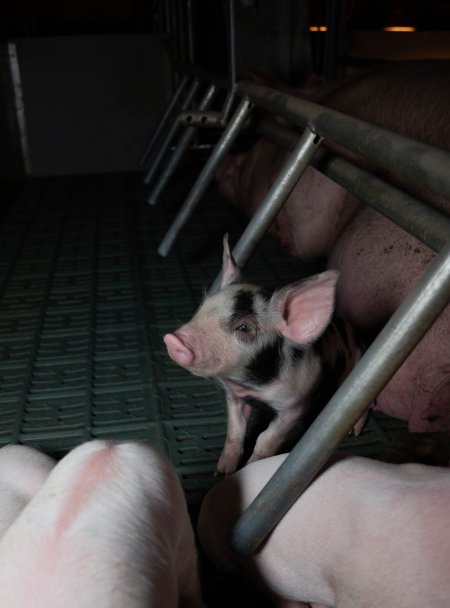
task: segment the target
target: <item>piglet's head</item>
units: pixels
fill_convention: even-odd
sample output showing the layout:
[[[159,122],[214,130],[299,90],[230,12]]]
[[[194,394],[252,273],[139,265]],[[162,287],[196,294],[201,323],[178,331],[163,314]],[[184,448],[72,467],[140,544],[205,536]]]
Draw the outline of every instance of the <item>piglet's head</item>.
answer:
[[[304,345],[312,342],[319,337],[330,321],[334,307],[334,293],[338,272],[328,271],[301,282],[289,285],[273,293],[254,285],[239,283],[240,272],[229,249],[228,240],[224,237],[224,248],[221,287],[219,292],[206,298],[191,320],[176,331],[165,335],[164,340],[170,357],[177,363],[195,375],[228,378],[239,381],[244,371],[261,351],[268,348],[281,339]]]
[[[239,352],[228,329],[233,322],[233,312],[236,307],[236,295],[239,290],[238,283],[240,276],[240,271],[232,256],[229,246],[227,234],[224,240],[222,274],[220,291],[213,295],[207,296],[191,320],[173,333],[166,334],[163,338],[170,356],[174,361],[194,374],[202,376],[217,376],[224,375],[239,363]],[[254,286],[247,286],[251,291]]]

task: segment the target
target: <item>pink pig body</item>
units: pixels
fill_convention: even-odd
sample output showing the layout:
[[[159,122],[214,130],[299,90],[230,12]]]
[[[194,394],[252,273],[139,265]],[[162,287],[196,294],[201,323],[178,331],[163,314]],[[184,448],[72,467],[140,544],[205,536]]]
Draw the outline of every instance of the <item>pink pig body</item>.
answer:
[[[58,463],[38,492],[8,529],[0,543],[0,605],[10,608],[166,608],[184,606],[191,608],[203,608],[200,593],[194,537],[187,511],[184,495],[176,474],[168,459],[154,449],[143,444],[127,442],[112,444],[102,441],[92,441],[75,449]]]
[[[342,320],[332,320],[337,272],[328,271],[287,286],[272,293],[258,286],[239,282],[240,273],[232,257],[225,236],[221,291],[206,297],[192,319],[175,332],[164,336],[169,355],[177,363],[196,375],[217,378],[226,390],[228,423],[225,445],[217,466],[217,472],[229,474],[237,469],[243,450],[246,428],[255,400],[270,407],[274,416],[268,427],[258,437],[249,462],[275,454],[296,428],[305,414],[319,404],[315,399],[322,390],[320,405],[323,406],[359,359],[360,351],[351,327]],[[365,415],[353,428],[356,435],[363,429]]]
[[[340,281],[337,287],[337,311],[357,327],[373,332],[381,328],[386,319],[386,311],[393,313],[406,296],[435,255],[431,250],[371,209],[363,209],[355,221],[349,225],[329,256],[329,265],[342,270]],[[450,431],[450,309],[448,305],[411,354],[378,396],[374,408],[401,419],[407,420],[410,432]],[[377,274],[380,263],[383,271]]]
[[[363,206],[343,188],[312,167],[308,167],[275,220],[272,229],[283,246],[296,256],[305,260],[326,257],[328,266],[341,272],[336,294],[336,311],[366,335],[372,338],[396,310],[435,255],[428,247],[376,212]],[[435,146],[450,150],[450,123],[445,119],[450,98],[450,61],[418,61],[393,64],[375,69],[350,80],[319,102],[326,106]],[[409,429],[416,432],[450,430],[450,308],[447,308],[377,398],[376,407],[387,413],[408,421]],[[286,152],[280,148],[277,155],[274,143],[260,140],[250,151],[227,160],[216,176],[225,195],[239,204],[250,216],[256,211],[286,158]],[[445,214],[450,216],[450,202],[403,184],[414,195],[425,200]]]
[[[198,525],[200,541],[206,552],[219,569],[248,576],[269,595],[280,608],[307,607],[322,608],[443,608],[450,605],[450,473],[447,469],[414,464],[392,465],[358,457],[338,457],[320,473],[286,514],[253,556],[239,556],[229,546],[231,527],[284,460],[285,454],[248,465],[213,488],[203,503]]]
[[[31,447],[11,444],[0,448],[0,540],[9,527],[16,519],[45,482],[56,463],[54,459]]]

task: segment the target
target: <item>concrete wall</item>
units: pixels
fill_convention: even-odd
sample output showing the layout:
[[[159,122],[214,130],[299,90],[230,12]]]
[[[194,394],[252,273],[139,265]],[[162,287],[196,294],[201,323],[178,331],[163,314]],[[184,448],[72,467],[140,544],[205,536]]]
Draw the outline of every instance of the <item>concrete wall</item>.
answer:
[[[167,58],[159,42],[150,35],[134,35],[105,35],[16,39],[16,43],[22,83],[29,157],[30,175],[37,176],[132,171],[137,170],[139,156],[169,97],[170,75]]]

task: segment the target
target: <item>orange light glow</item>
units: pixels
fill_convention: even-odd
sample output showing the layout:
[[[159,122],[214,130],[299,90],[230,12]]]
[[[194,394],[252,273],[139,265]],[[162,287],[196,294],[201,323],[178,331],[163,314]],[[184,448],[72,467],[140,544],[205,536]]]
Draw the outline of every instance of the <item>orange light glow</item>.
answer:
[[[328,26],[310,26],[309,29],[309,31],[314,32],[326,32],[328,28],[326,27]]]
[[[416,28],[412,26],[387,26],[383,28],[383,31],[392,32],[415,32]]]

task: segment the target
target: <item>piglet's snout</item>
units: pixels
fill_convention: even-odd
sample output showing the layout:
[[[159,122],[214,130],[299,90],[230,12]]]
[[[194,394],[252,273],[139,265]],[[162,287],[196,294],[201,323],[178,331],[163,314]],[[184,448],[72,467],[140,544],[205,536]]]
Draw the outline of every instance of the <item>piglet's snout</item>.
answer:
[[[188,366],[193,364],[195,356],[193,351],[186,343],[186,338],[180,331],[172,334],[170,333],[165,335],[163,339],[165,343],[170,357],[178,364],[182,366]]]

